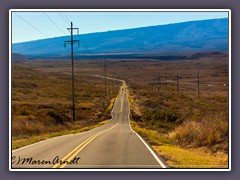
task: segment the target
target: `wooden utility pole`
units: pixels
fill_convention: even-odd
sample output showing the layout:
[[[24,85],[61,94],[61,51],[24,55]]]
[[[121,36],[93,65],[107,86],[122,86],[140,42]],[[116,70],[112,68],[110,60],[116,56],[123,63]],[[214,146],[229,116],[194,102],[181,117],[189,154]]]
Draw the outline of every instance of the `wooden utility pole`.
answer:
[[[198,96],[198,100],[200,96],[200,90],[199,92],[200,88],[199,85],[200,87],[199,83],[200,85],[200,81],[199,68],[198,70],[198,76],[196,77],[198,77],[197,81],[198,85],[198,92],[197,90]]]
[[[114,89],[115,89],[114,85],[115,85],[114,73],[113,72],[113,76],[112,87],[112,96],[114,93]]]
[[[165,79],[166,83],[166,87],[167,89],[167,84],[168,86],[167,81],[167,74],[165,74],[165,77],[166,81]]]
[[[179,93],[179,76],[177,71],[177,93]]]
[[[71,40],[67,41],[64,41],[64,47],[66,47],[66,43],[69,43],[71,46],[71,51],[72,67],[72,117],[74,122],[75,120],[75,100],[74,95],[75,97],[74,92],[74,43],[77,42],[78,44],[78,48],[79,46],[79,40],[73,40],[73,31],[76,30],[78,31],[78,35],[79,33],[79,28],[73,28],[73,24],[71,21],[71,28],[67,28],[69,31],[70,29],[71,36]]]
[[[105,83],[105,98],[107,95],[107,85],[106,72],[106,62],[104,60],[104,69]]]
[[[158,77],[159,82],[157,83],[159,83],[159,87],[158,91],[160,91],[161,81],[161,76],[159,71],[159,79]]]

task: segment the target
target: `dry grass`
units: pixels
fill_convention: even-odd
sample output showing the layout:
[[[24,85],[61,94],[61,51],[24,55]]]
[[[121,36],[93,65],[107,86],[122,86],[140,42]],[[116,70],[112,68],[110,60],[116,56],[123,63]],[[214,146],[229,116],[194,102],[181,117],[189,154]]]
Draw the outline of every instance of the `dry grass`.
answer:
[[[170,138],[182,146],[187,147],[199,147],[206,146],[208,147],[215,152],[219,150],[223,151],[228,152],[228,124],[227,117],[223,118],[224,114],[217,114],[210,116],[206,116],[201,119],[201,121],[189,121],[185,122],[180,126],[178,127],[171,133]]]
[[[228,156],[227,154],[220,151],[216,153],[213,153],[206,148],[186,148],[173,144],[173,142],[166,136],[155,131],[145,128],[140,127],[136,122],[132,121],[131,120],[131,125],[134,130],[147,140],[158,153],[164,158],[166,162],[170,167],[177,168],[228,168]]]
[[[90,130],[94,128],[96,128],[107,123],[110,120],[105,120],[95,125],[89,126],[88,126],[74,130],[69,130],[54,132],[48,133],[50,132],[40,135],[35,135],[28,137],[23,138],[15,137],[12,140],[12,150],[16,149],[32,144],[41,141],[58,136],[60,136],[70,134],[74,134],[79,133]]]
[[[45,136],[45,134],[62,132],[81,129],[81,128],[94,125],[106,119],[110,119],[111,115],[111,109],[113,105],[114,98],[118,92],[116,89],[109,92],[106,98],[104,95],[104,87],[103,80],[99,78],[89,77],[78,75],[75,76],[76,81],[75,86],[75,98],[76,122],[72,122],[72,107],[71,74],[68,74],[60,72],[48,72],[32,67],[25,67],[21,64],[12,66],[12,137],[14,140],[21,139],[29,139],[30,142],[33,136]],[[107,89],[112,88],[112,84],[108,83]],[[116,88],[121,84],[115,84]]]
[[[139,126],[135,130],[141,134],[167,161],[170,166],[181,168],[226,168],[228,165],[228,152],[229,148],[228,143],[229,131],[228,124],[228,88],[223,86],[228,80],[228,63],[226,58],[218,61],[208,60],[182,62],[168,62],[164,64],[158,70],[157,62],[149,63],[148,66],[139,68],[140,72],[136,69],[131,77],[129,89],[130,97],[132,117]],[[197,69],[200,68],[200,99],[197,98]],[[179,80],[179,92],[177,92],[176,73],[179,72],[180,76],[184,78]],[[161,75],[161,80],[159,85],[159,70]],[[144,79],[140,79],[142,74],[145,74]],[[127,75],[130,77],[130,73]]]
[[[153,146],[153,147],[161,156],[165,158],[168,165],[175,168],[228,168],[228,155],[224,153],[220,152],[213,154],[207,150],[202,148],[186,149],[177,146],[171,145],[165,145],[163,146]]]
[[[162,89],[161,92],[155,92],[151,91],[151,88],[143,85],[134,85],[132,92],[135,95],[134,108],[132,108],[132,117],[141,127],[145,127],[167,135],[169,136],[174,143],[186,147],[201,147],[205,146],[215,152],[220,151],[228,152],[228,105],[227,92],[218,92],[218,95],[214,95],[202,94],[202,98],[198,99],[191,94],[179,93],[173,91],[170,87]],[[135,107],[139,107],[137,112]]]
[[[136,123],[139,133],[145,137],[151,144],[167,161],[171,165],[175,167],[227,167],[228,154],[228,87],[222,86],[228,82],[228,59],[208,59],[194,60],[172,61],[162,61],[147,59],[149,60],[114,60],[107,64],[107,76],[126,80],[129,88],[131,109],[132,116]],[[58,87],[62,84],[70,84],[70,74],[68,78],[59,78],[60,74],[69,73],[70,64],[65,61],[61,61],[56,64],[55,61],[35,61],[30,63],[22,63],[21,66],[37,72],[43,72],[48,74],[43,79],[49,82],[48,84],[38,84],[39,80],[33,81],[38,76],[33,78],[28,73],[21,76],[32,80],[27,82],[16,83],[19,86],[24,85],[29,87],[32,91],[28,91],[24,88],[19,87],[13,94],[16,101],[25,101],[30,102],[36,99],[40,103],[56,103],[56,99],[60,104],[64,102],[66,107],[67,102],[71,101],[71,92],[63,87]],[[96,78],[82,79],[79,75],[78,98],[79,96],[78,108],[83,110],[79,116],[79,127],[86,126],[84,119],[89,118],[87,122],[95,123],[94,119],[105,119],[109,113],[105,111],[111,107],[110,99],[116,97],[118,91],[119,85],[115,84],[108,86],[108,89],[114,89],[113,94],[109,93],[108,104],[104,104],[104,99],[101,95],[103,92],[104,81],[99,82]],[[104,75],[103,61],[97,60],[95,61],[77,61],[75,70],[76,74],[95,74]],[[69,104],[69,109],[57,113],[64,118],[71,117],[71,107]],[[197,98],[197,72],[198,68],[200,73],[200,99]],[[55,99],[55,90],[49,84],[52,84],[58,89],[62,89]],[[179,80],[179,93],[177,93],[177,83],[176,78],[177,72],[181,77]],[[19,119],[30,118],[29,115],[19,115]],[[28,107],[20,111],[27,114]],[[44,91],[39,91],[39,87],[46,87]],[[19,82],[24,78],[19,77]],[[159,82],[159,73],[161,77]]]

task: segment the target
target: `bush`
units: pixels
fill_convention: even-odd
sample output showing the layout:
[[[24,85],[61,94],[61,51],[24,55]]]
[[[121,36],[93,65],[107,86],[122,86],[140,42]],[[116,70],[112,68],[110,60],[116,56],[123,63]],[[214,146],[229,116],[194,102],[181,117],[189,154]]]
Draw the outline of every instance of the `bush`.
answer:
[[[63,113],[59,114],[59,113],[52,110],[49,110],[47,114],[53,118],[57,124],[62,124],[62,126],[65,122],[70,120],[70,118],[64,114]]]
[[[171,138],[180,145],[192,147],[197,147],[206,146],[211,147],[218,144],[225,143],[229,143],[225,140],[228,139],[228,122],[227,117],[220,114],[216,115],[209,115],[205,116],[202,120],[197,122],[195,121],[191,121],[185,122],[180,126],[171,134]]]

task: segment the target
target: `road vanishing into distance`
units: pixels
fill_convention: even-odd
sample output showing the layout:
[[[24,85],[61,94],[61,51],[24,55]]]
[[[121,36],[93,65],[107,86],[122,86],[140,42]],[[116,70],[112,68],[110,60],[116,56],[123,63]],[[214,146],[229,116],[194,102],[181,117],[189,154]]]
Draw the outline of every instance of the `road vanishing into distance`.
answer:
[[[130,109],[128,97],[126,90],[127,87],[125,81],[120,80],[122,83],[118,97],[116,98],[112,112],[112,119],[106,124],[94,129],[82,133],[66,135],[53,138],[46,140],[12,151],[12,169],[33,168],[67,168],[88,169],[97,168],[95,169],[118,168],[128,169],[137,168],[141,168],[145,169],[150,168],[166,168],[168,167],[162,158],[156,153],[152,149],[136,132],[132,130],[129,119]]]

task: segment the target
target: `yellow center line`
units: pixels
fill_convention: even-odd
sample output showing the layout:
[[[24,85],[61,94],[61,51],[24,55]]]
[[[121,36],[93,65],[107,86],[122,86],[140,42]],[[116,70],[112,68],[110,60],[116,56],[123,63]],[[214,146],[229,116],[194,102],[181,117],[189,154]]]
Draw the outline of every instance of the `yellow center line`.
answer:
[[[67,164],[67,162],[69,162],[85,147],[96,138],[102,134],[108,131],[109,131],[118,125],[118,123],[116,124],[110,128],[106,130],[100,132],[90,137],[82,143],[79,145],[73,150],[69,153],[63,158],[62,158],[60,162],[67,161],[64,164],[60,163],[58,163],[51,168],[57,168],[59,166],[60,166],[59,168],[64,168]],[[68,160],[65,159],[69,158],[68,159]],[[69,157],[70,156],[72,157]]]
[[[123,108],[123,104],[124,92],[123,93],[121,99],[121,105],[120,112],[122,112]]]
[[[121,103],[120,112],[122,112],[123,102],[123,98],[121,98]]]
[[[65,161],[70,155],[76,151],[77,151],[77,149],[81,147],[83,145],[88,141],[92,139],[94,136],[94,135],[90,137],[89,138],[79,145],[69,153],[63,158],[62,157],[61,162]],[[52,168],[56,168],[60,165],[62,164],[60,163],[55,164]]]

